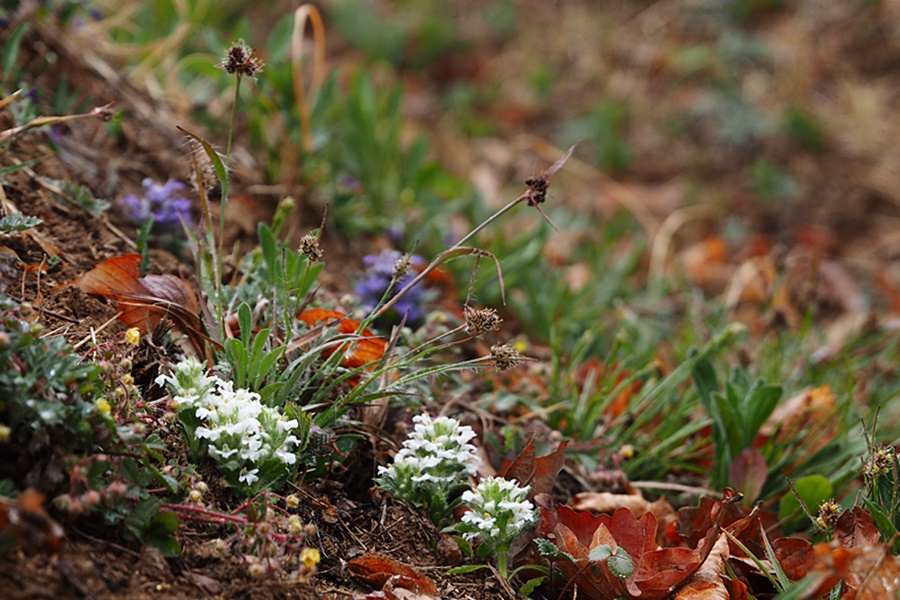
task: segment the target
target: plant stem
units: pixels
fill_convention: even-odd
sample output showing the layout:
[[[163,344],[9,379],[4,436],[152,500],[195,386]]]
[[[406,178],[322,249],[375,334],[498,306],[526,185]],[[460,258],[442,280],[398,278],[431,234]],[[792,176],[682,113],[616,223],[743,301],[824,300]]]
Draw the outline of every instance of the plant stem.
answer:
[[[452,251],[461,249],[466,242],[488,225],[510,210],[519,203],[530,197],[530,191],[527,191],[510,202],[485,220],[457,242],[450,248],[442,253],[430,263],[427,267],[408,283],[377,311],[376,315],[380,315],[384,314],[392,307],[410,290],[441,264]]]
[[[527,191],[500,209],[495,213],[484,221],[456,243],[450,249],[455,249],[462,246],[466,242],[488,225],[510,210],[516,205],[522,201],[530,197],[530,192]]]
[[[226,168],[230,169],[230,158],[236,121],[236,110],[239,100],[239,95],[242,79],[242,72],[236,73],[236,80],[227,140],[225,162]],[[217,260],[220,274],[223,270],[224,233],[225,231],[225,217],[227,202],[228,201],[227,194],[223,193],[220,204],[220,216],[219,239]]]
[[[507,548],[499,548],[497,555],[497,567],[500,574],[503,579],[506,580],[508,579],[507,557]]]

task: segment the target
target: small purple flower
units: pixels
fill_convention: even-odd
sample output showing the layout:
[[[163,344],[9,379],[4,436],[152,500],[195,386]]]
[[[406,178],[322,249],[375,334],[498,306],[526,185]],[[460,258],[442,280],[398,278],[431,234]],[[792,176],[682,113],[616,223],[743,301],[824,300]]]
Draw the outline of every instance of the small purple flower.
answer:
[[[396,250],[384,250],[376,255],[368,255],[363,258],[366,269],[364,276],[357,284],[355,290],[364,305],[374,309],[380,302],[391,283],[396,264],[403,258],[403,254]],[[400,301],[391,309],[400,315],[405,315],[407,322],[414,323],[419,322],[423,319],[425,312],[423,306],[427,300],[425,291],[422,286],[418,285],[408,291]],[[392,288],[391,297],[401,290],[414,278],[416,273],[408,271],[399,277]],[[425,267],[425,259],[417,255],[409,256],[409,266]]]
[[[183,220],[188,225],[193,224],[190,212],[191,206],[191,201],[183,196],[182,192],[186,189],[186,185],[179,181],[170,179],[164,184],[157,183],[150,178],[143,179],[144,196],[140,197],[133,195],[128,195],[119,202],[124,208],[129,219],[138,223],[143,223],[152,214],[154,218],[154,223],[162,225],[177,225]]]

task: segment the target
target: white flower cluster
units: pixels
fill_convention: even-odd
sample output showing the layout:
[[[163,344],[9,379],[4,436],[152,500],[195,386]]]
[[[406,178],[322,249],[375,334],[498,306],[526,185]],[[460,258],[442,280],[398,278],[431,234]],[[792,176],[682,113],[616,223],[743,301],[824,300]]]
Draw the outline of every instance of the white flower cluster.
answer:
[[[476,454],[476,447],[469,443],[476,435],[470,426],[461,426],[457,420],[449,417],[439,417],[434,419],[425,413],[412,418],[416,424],[414,430],[395,457],[394,462],[390,467],[379,467],[378,473],[383,480],[389,480],[401,491],[400,496],[408,501],[414,500],[403,493],[404,490],[411,492],[418,487],[434,487],[446,490],[457,484],[464,482],[469,476],[475,474],[480,460]]]
[[[461,517],[462,522],[471,525],[464,534],[466,538],[471,539],[478,537],[498,547],[506,547],[513,538],[533,526],[537,519],[534,505],[526,499],[530,486],[519,487],[515,481],[496,477],[484,478],[473,490],[462,493],[462,500],[472,509]]]
[[[261,404],[259,394],[243,389],[234,390],[233,382],[207,376],[201,363],[195,358],[189,358],[174,366],[174,376],[160,375],[155,381],[160,385],[167,384],[173,392],[173,400],[180,417],[187,412],[192,413],[198,423],[193,435],[209,441],[208,452],[227,472],[232,471],[238,473],[238,482],[251,488],[259,479],[260,465],[273,460],[286,466],[296,463],[297,457],[294,451],[301,441],[290,432],[299,426],[297,419],[288,419],[277,410]]]

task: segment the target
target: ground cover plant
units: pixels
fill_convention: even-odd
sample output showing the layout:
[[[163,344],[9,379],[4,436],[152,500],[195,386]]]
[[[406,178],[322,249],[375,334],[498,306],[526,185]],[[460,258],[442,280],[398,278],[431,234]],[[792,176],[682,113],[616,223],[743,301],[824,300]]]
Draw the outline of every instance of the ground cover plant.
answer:
[[[892,598],[900,594],[900,510],[896,234],[896,126],[889,110],[900,81],[889,67],[900,47],[891,3],[852,3],[823,12],[802,3],[664,3],[364,2],[338,0],[295,8],[202,3],[4,3],[0,11],[0,587],[6,597],[513,598]],[[827,57],[809,51],[811,38],[831,49]]]

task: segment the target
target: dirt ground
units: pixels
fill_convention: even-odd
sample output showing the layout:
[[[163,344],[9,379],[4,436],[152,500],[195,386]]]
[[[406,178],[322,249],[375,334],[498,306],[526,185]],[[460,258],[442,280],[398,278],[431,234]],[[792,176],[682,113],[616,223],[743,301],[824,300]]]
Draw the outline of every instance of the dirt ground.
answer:
[[[706,122],[691,123],[676,137],[663,140],[652,125],[700,101],[694,73],[685,72],[668,50],[687,39],[708,40],[710,36],[676,19],[679,2],[613,2],[600,17],[591,10],[591,2],[528,2],[515,34],[501,44],[469,29],[474,41],[467,52],[447,58],[429,71],[404,73],[411,126],[431,130],[439,156],[456,172],[469,175],[489,193],[531,166],[544,147],[536,142],[589,103],[602,73],[602,93],[629,103],[629,136],[636,160],[614,179],[577,160],[557,197],[597,216],[626,208],[651,236],[658,233],[668,215],[692,203],[687,175],[702,183],[717,212],[714,219],[697,219],[676,242],[675,254],[717,232],[727,214],[739,216],[748,240],[765,236],[767,247],[814,248],[851,270],[859,287],[872,286],[881,306],[889,313],[900,307],[900,154],[895,143],[900,137],[900,40],[893,17],[900,17],[897,1],[880,2],[789,2],[785,10],[762,16],[748,27],[779,51],[778,59],[742,81],[772,111],[811,97],[828,128],[827,144],[819,151],[799,151],[782,136],[722,150]],[[79,93],[125,110],[121,137],[113,141],[96,120],[85,120],[66,125],[53,150],[48,132],[18,137],[0,154],[0,168],[41,157],[40,164],[5,176],[2,203],[44,220],[39,230],[0,241],[0,293],[39,304],[45,328],[77,343],[102,327],[106,336],[121,330],[112,305],[65,285],[106,257],[134,251],[135,230],[116,205],[99,217],[59,200],[34,174],[86,185],[99,196],[112,198],[139,191],[143,177],[185,177],[188,171],[183,140],[174,127],[181,117],[128,80],[113,81],[56,28],[36,26],[23,43],[23,60],[42,78],[28,83],[36,89],[53,89],[53,79],[65,75]],[[211,526],[188,523],[178,532],[185,552],[179,558],[167,560],[151,547],[136,547],[99,523],[58,517],[68,541],[57,554],[14,554],[0,558],[0,596],[11,599],[124,598],[351,598],[371,592],[371,587],[347,571],[343,562],[371,551],[387,555],[434,578],[442,598],[487,599],[506,595],[497,580],[483,573],[449,576],[444,571],[453,558],[434,546],[432,525],[409,509],[370,492],[349,474],[338,474],[305,490],[315,501],[302,517],[319,528],[314,544],[324,555],[317,576],[309,585],[251,579],[244,566],[211,551],[207,542],[221,533]],[[500,151],[485,140],[471,143],[448,120],[438,118],[433,90],[462,79],[480,85],[503,78],[505,91],[482,111],[499,124]],[[791,172],[804,191],[789,202],[759,203],[752,197],[748,166],[759,151],[772,163]],[[372,240],[343,238],[331,230],[324,240],[332,279],[324,280],[332,293],[343,294]],[[565,74],[549,97],[539,102],[518,92],[536,55]],[[271,217],[272,201],[241,204],[229,227],[230,238],[251,241],[256,222]],[[153,254],[153,271],[190,275],[192,267],[159,250]],[[574,47],[552,33],[567,30],[582,34],[593,23],[603,34]],[[360,56],[335,40],[330,60],[354,64]],[[354,458],[349,471],[373,472],[371,449]],[[303,206],[303,220],[314,223],[320,207]],[[524,148],[531,150],[526,167],[510,156]],[[234,183],[239,190],[261,182],[245,175]],[[8,113],[0,113],[0,131],[15,125]],[[645,33],[655,24],[667,30],[659,35]],[[493,164],[486,178],[477,179],[485,164]],[[52,69],[45,68],[49,52],[56,58]],[[3,462],[20,459],[4,451]],[[699,69],[720,68],[711,62]]]

